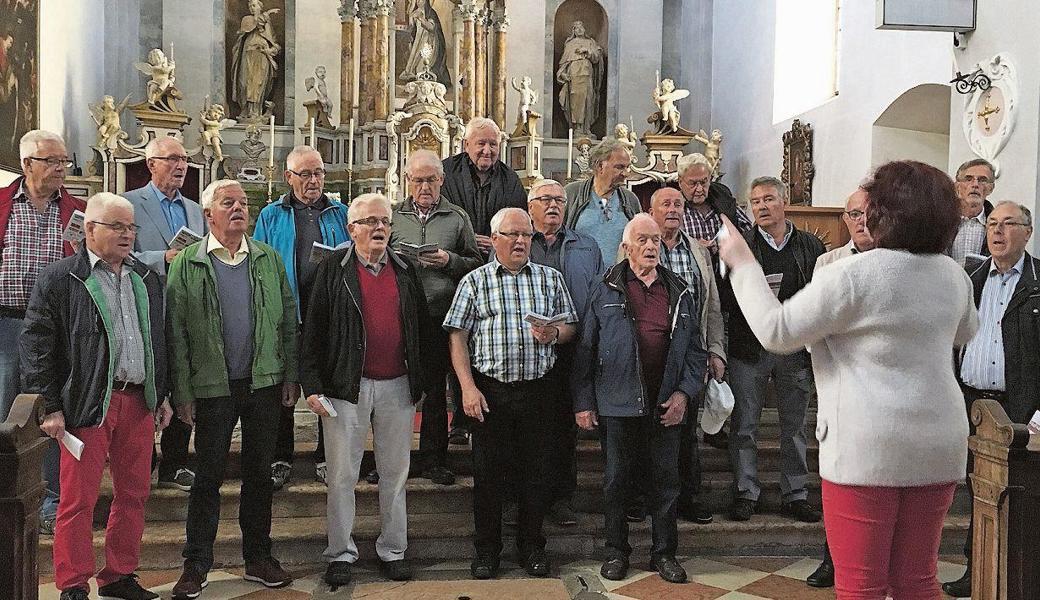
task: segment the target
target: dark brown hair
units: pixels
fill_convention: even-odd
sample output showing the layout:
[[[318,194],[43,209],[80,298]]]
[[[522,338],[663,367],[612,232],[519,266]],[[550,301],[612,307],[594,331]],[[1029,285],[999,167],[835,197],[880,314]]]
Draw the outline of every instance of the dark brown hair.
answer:
[[[868,195],[867,216],[867,227],[879,248],[906,250],[916,254],[939,253],[946,251],[955,237],[960,219],[959,204],[952,179],[939,169],[917,161],[894,161],[881,166],[874,173],[872,179],[862,186]]]

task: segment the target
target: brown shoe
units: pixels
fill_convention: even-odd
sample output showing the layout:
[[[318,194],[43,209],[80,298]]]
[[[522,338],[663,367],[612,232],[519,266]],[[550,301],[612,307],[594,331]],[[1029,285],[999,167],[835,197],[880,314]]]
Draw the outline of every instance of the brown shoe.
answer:
[[[208,585],[207,577],[207,573],[198,568],[194,564],[185,563],[183,571],[180,577],[172,590],[172,598],[175,600],[194,599],[200,596],[202,590]]]
[[[278,588],[285,587],[291,584],[293,579],[280,565],[280,564],[275,558],[269,558],[264,560],[251,563],[247,563],[243,577],[245,580],[258,582],[269,588]]]

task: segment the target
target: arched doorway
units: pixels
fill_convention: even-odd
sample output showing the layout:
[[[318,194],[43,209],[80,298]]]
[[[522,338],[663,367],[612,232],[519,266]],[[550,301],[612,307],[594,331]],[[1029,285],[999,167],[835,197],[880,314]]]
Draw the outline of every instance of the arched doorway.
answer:
[[[948,168],[949,152],[949,135],[951,91],[949,85],[937,84],[922,84],[904,92],[887,107],[875,121],[872,130],[872,164],[876,166],[894,160],[912,159],[934,166],[944,171]]]

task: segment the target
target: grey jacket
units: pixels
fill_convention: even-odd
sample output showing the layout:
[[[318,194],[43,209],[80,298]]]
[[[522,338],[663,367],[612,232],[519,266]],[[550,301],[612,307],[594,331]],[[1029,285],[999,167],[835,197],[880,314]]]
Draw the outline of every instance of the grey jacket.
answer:
[[[569,228],[574,229],[580,215],[590,201],[593,188],[593,180],[591,178],[584,180],[570,183],[564,188],[566,197],[564,217],[564,225]],[[621,208],[629,221],[637,214],[642,211],[641,205],[637,196],[626,187],[619,188],[621,196]]]
[[[169,249],[169,244],[177,232],[171,231],[159,202],[151,185],[145,186],[122,194],[134,206],[135,223],[140,227],[134,243],[134,254],[136,258],[164,278],[167,266],[164,253]],[[192,199],[183,198],[188,228],[202,237],[208,230],[200,205]]]

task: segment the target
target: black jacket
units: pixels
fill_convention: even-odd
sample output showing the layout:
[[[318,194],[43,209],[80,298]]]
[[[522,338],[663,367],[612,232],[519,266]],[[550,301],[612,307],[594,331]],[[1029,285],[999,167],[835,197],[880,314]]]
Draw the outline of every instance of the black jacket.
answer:
[[[731,287],[726,286],[726,292],[719,290],[724,312],[728,311],[730,315],[728,330],[729,338],[729,356],[748,361],[753,361],[758,359],[762,350],[762,346],[752,332],[733,294]],[[799,270],[797,286],[799,290],[811,281],[816,261],[819,256],[826,252],[823,242],[816,236],[795,227],[785,249],[789,247],[793,251],[796,264]],[[767,245],[757,225],[744,235],[757,261],[762,264],[763,250]],[[808,355],[805,362],[808,366]]]
[[[1022,274],[1001,320],[1002,339],[1005,357],[1005,389],[1007,393],[1004,409],[1013,423],[1028,423],[1035,411],[1040,409],[1040,261],[1026,253]],[[978,264],[965,266],[972,280],[976,307],[981,300],[983,289],[992,263],[990,259]],[[961,370],[958,362],[957,374],[959,379]]]
[[[464,210],[469,215],[475,234],[489,236],[491,232],[490,227],[490,220],[501,208],[514,207],[527,211],[527,195],[517,174],[501,161],[496,161],[491,170],[490,194],[487,204],[478,203],[472,164],[467,154],[465,152],[443,159],[444,181],[441,190],[441,195]]]
[[[22,392],[44,395],[46,413],[62,411],[67,428],[97,426],[103,421],[111,394],[110,349],[105,322],[87,284],[91,268],[85,245],[76,254],[48,265],[41,271],[31,295],[19,344]],[[145,397],[151,409],[167,395],[168,379],[165,338],[163,286],[158,275],[142,263],[129,256],[126,262],[140,278],[147,291],[152,363],[145,368],[154,378],[154,389],[145,388]],[[146,343],[146,364],[149,350]]]
[[[322,394],[357,404],[364,363],[366,336],[361,309],[360,285],[357,273],[358,258],[353,246],[333,253],[320,264],[315,276],[304,324],[299,361],[300,381],[305,395]],[[430,358],[432,333],[435,325],[429,315],[424,291],[415,265],[388,248],[388,261],[392,262],[397,278],[400,302],[400,315],[412,402],[417,402],[428,386],[423,363]]]

